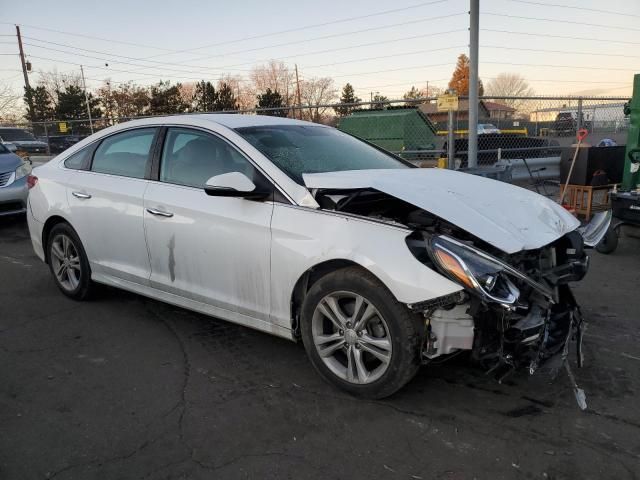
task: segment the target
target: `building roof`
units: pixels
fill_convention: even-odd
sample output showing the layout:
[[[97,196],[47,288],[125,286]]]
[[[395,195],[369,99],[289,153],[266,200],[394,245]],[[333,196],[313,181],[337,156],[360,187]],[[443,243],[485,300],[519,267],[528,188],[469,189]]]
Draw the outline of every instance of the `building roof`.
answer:
[[[486,101],[483,100],[482,102],[488,111],[497,111],[514,112],[517,110],[516,109],[504,104],[496,102]]]
[[[446,112],[439,112],[436,103],[423,103],[425,104],[420,104],[418,108],[424,113],[428,115],[442,114],[446,114]],[[458,103],[458,112],[467,112],[469,109],[469,103],[468,99],[460,99]],[[485,101],[480,101],[479,104],[481,110],[484,110],[485,114],[488,114],[488,110],[485,105]]]

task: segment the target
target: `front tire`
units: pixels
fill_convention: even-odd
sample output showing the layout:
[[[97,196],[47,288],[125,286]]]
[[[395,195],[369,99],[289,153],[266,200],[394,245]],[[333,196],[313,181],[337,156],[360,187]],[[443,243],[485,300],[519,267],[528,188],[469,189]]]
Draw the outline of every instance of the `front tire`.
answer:
[[[91,271],[87,257],[81,242],[77,234],[68,223],[59,223],[53,227],[48,237],[47,246],[47,255],[49,267],[58,288],[67,296],[76,300],[83,300],[89,295],[91,284]]]
[[[317,371],[330,383],[354,395],[374,399],[380,399],[393,394],[411,380],[420,366],[420,348],[423,328],[421,318],[395,299],[389,290],[372,274],[358,267],[347,267],[330,273],[318,280],[309,291],[302,306],[301,329],[303,343],[310,359]]]

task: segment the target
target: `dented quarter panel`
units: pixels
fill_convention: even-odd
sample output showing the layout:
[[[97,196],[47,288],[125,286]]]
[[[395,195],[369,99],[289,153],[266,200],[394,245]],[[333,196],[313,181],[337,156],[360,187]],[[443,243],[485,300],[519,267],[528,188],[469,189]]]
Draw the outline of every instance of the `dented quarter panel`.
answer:
[[[462,290],[460,286],[417,261],[405,244],[405,239],[410,230],[372,221],[338,214],[282,204],[275,204],[272,223],[272,321],[280,326],[291,326],[291,295],[298,279],[308,270],[314,266],[330,260],[348,260],[360,265],[374,274],[386,285],[398,301],[410,304],[424,301]]]
[[[469,174],[442,169],[398,169],[394,170],[366,170],[305,174],[304,181],[308,188],[345,189],[372,188],[396,197],[438,216],[503,251],[510,254],[520,251],[541,248],[580,226],[579,221],[562,207],[549,199],[525,189],[501,182]]]

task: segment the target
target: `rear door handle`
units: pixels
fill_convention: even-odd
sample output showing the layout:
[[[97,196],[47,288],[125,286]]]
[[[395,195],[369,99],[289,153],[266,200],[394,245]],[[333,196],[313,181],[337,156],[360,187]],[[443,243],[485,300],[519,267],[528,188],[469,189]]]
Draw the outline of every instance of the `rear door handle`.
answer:
[[[151,214],[157,216],[167,217],[168,218],[173,217],[173,213],[168,212],[151,208],[147,208],[146,211]]]
[[[90,199],[92,196],[89,194],[81,192],[74,191],[73,193],[72,191],[72,195],[80,199]]]

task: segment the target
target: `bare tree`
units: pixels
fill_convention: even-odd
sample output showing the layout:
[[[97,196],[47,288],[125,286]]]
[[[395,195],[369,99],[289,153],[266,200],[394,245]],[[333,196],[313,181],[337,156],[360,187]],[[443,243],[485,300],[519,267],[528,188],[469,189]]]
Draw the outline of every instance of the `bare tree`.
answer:
[[[17,119],[20,115],[20,111],[19,102],[21,97],[15,93],[15,91],[8,85],[0,85],[0,120],[8,120]]]
[[[487,83],[486,96],[503,96],[522,97],[531,96],[535,94],[534,90],[530,87],[527,81],[520,75],[516,73],[501,73]],[[516,109],[522,105],[523,101],[518,99],[503,99],[499,101]]]
[[[45,87],[55,107],[58,105],[58,92],[64,92],[66,88],[72,86],[80,88],[83,88],[80,72],[63,73],[59,72],[55,69],[46,72],[41,70],[39,73],[39,79],[38,84]]]
[[[295,76],[284,63],[273,60],[264,65],[260,65],[253,68],[250,74],[251,84],[253,90],[252,103],[256,95],[263,93],[269,88],[273,92],[278,92],[282,97],[286,106],[288,106],[294,103],[295,83]]]
[[[314,78],[301,82],[301,91],[302,103],[309,107],[308,114],[308,118],[312,121],[320,123],[327,119],[327,111],[331,110],[331,107],[325,107],[321,106],[334,102],[337,99],[338,93],[332,78],[326,77]]]
[[[236,99],[239,109],[244,110],[253,108],[255,103],[255,97],[253,89],[243,81],[241,76],[237,75],[223,74],[218,81],[218,89],[225,82],[232,90]]]

